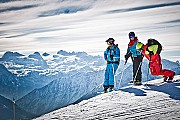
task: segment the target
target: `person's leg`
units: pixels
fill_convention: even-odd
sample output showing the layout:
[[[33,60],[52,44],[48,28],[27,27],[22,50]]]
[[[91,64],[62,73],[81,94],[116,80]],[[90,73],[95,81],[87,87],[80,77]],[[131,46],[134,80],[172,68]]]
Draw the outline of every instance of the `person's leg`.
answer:
[[[167,81],[167,78],[170,78],[168,80],[173,80],[175,73],[174,71],[166,69],[162,69],[161,58],[162,57],[158,54],[160,62],[160,68],[161,66],[160,73],[159,74],[164,76],[164,77]]]
[[[135,57],[132,58],[133,66],[133,82],[135,79],[137,68],[137,62]]]
[[[142,56],[136,56],[138,57],[134,57],[133,66],[133,78],[134,82],[133,80],[134,84],[139,84],[140,86],[141,82],[142,76],[141,68]]]
[[[150,64],[151,66],[150,65],[151,74],[157,76],[163,76],[164,77],[164,81],[167,81],[168,79],[169,76],[169,80],[172,80],[175,74],[176,73],[170,70],[164,69],[162,69],[162,65],[160,64],[152,64],[154,63]],[[153,66],[154,65],[156,66]]]
[[[104,92],[107,92],[107,90],[109,87],[109,73],[110,71],[109,64],[107,64],[104,77],[104,85],[103,83],[104,88]]]
[[[164,76],[164,77],[167,79],[163,81],[172,80],[173,80],[175,74],[176,73],[172,71],[167,69],[162,69],[160,73],[159,74]],[[169,79],[168,80],[168,78],[169,78]]]
[[[112,91],[114,87],[114,84],[115,74],[118,67],[118,64],[112,64],[112,71],[110,70],[111,71],[109,77],[109,85],[110,91]]]
[[[109,72],[109,87],[112,87],[110,88],[114,87],[114,65],[112,64],[110,64],[109,69],[110,67]]]
[[[135,79],[136,71],[137,66],[136,68],[135,58],[133,57],[131,57],[133,65],[133,71],[132,75],[133,73],[133,78],[130,82],[130,83],[134,83]]]
[[[139,82],[141,82],[142,78],[142,74],[141,70],[142,62],[141,64],[143,57],[141,56],[137,56],[137,61],[136,59],[137,63],[137,67],[136,65],[137,69],[136,74],[137,74],[135,80]]]

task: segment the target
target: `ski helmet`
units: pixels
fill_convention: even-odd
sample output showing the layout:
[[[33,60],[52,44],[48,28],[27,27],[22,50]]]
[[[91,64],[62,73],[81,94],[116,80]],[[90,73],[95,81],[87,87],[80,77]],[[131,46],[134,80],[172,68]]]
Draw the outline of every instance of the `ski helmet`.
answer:
[[[105,42],[114,41],[112,42],[116,41],[112,38],[110,38],[105,41]]]
[[[129,35],[130,40],[131,38],[135,37],[135,33],[134,32],[130,32]]]
[[[113,38],[110,38],[104,42],[107,42],[108,45],[113,45],[115,40]]]

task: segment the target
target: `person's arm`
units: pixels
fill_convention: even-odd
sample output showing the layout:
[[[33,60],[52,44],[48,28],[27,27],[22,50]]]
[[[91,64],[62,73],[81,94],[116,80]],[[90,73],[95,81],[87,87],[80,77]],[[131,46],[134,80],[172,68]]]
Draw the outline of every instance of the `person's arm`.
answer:
[[[127,52],[125,56],[124,55],[125,58],[126,63],[128,59],[132,54],[130,51],[130,48],[128,46],[127,51]]]
[[[107,62],[107,48],[105,52],[104,50],[104,58]]]
[[[115,57],[115,60],[116,58],[119,63],[120,61],[120,50],[117,46],[116,48],[116,53],[114,57]]]
[[[120,58],[120,50],[117,46],[116,51],[116,56]]]
[[[144,55],[142,56],[145,56],[149,61],[150,59],[150,55],[148,51],[145,49],[147,49],[147,45],[144,45],[143,47],[138,50]],[[137,48],[137,47],[136,46],[136,48]]]

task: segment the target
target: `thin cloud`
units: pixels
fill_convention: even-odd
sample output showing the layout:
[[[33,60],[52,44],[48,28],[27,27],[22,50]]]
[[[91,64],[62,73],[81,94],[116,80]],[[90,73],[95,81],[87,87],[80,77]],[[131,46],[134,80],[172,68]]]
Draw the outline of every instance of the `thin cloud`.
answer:
[[[28,5],[26,6],[21,6],[15,7],[11,7],[3,9],[0,9],[0,13],[12,11],[16,11],[23,10],[36,7],[39,5]]]
[[[1,22],[0,23],[0,49],[1,53],[8,51],[16,51],[24,53],[28,51],[43,51],[45,52],[58,50],[62,49],[68,51],[83,51],[95,54],[103,54],[103,50],[107,47],[104,41],[110,37],[115,39],[121,50],[121,54],[125,54],[129,40],[128,37],[128,32],[133,31],[135,32],[141,42],[145,43],[149,37],[154,38],[160,41],[166,49],[167,51],[179,48],[179,30],[180,26],[179,23],[180,19],[179,6],[180,2],[177,0],[167,1],[169,0],[159,1],[153,0],[149,1],[139,0],[131,1],[133,0],[107,0],[99,1],[95,0],[91,1],[87,0],[80,0],[76,1],[70,0],[55,0],[51,1],[47,0],[40,1],[34,0],[26,0],[24,1],[20,1],[6,2],[0,5],[0,10],[5,10],[0,13]],[[23,6],[31,6],[28,8],[23,9]],[[14,8],[18,8],[20,10],[15,10]],[[169,45],[171,42],[174,46]],[[7,10],[11,7],[10,11]],[[169,53],[165,54],[168,56]]]
[[[175,6],[180,5],[180,2],[173,2],[171,3],[166,3],[162,4],[150,5],[137,7],[125,9],[118,9],[109,11],[108,13],[117,13],[126,12],[130,12],[144,10],[156,8],[166,7],[171,6]]]

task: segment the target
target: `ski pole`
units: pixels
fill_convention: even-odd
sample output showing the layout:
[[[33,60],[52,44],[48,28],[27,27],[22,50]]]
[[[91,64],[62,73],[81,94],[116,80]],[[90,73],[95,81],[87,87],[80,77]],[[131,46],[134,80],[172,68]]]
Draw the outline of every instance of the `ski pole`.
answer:
[[[134,78],[133,81],[134,82],[137,76],[137,74],[141,65],[142,65],[142,60],[139,65]]]
[[[127,59],[124,64],[125,66],[127,62]]]
[[[13,97],[13,110],[14,116],[14,120],[16,120],[16,116],[15,105],[15,99]]]
[[[110,64],[112,64],[112,68],[114,80],[114,84],[116,84],[115,74],[114,67],[113,63]]]
[[[149,75],[150,63],[152,55],[153,54],[150,54],[150,58],[148,66],[147,78],[146,83],[146,87],[147,85],[148,80],[149,82],[149,77],[148,79]]]
[[[147,77],[146,84],[147,87],[147,83],[149,80],[148,76],[149,78],[149,74],[150,62],[148,65]]]

